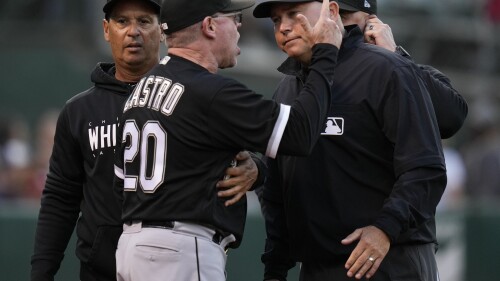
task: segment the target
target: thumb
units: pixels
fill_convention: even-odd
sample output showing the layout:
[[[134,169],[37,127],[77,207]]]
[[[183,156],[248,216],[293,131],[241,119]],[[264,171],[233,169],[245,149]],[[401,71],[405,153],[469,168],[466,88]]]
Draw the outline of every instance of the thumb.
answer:
[[[374,37],[370,34],[366,34],[365,32],[364,39],[365,43],[376,45],[376,41]]]
[[[312,32],[312,28],[308,20],[305,16],[301,14],[297,14],[296,17],[303,29],[306,33],[310,33]]]
[[[250,156],[250,155],[248,151],[241,151],[235,156],[236,160],[240,161],[245,160],[251,157]]]
[[[341,241],[342,244],[345,245],[351,244],[353,242],[360,239],[361,238],[362,230],[360,229],[356,229],[356,230]]]

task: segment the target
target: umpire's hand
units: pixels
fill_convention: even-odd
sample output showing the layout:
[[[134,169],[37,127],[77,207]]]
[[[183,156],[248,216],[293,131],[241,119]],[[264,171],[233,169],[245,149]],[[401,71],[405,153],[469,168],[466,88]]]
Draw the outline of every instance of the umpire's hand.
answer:
[[[378,17],[374,15],[370,15],[366,23],[366,27],[364,33],[364,38],[365,42],[379,46],[393,52],[396,50],[396,45],[391,28],[388,24],[383,23]]]
[[[346,276],[358,279],[365,277],[368,279],[374,275],[390,248],[390,238],[381,230],[374,226],[368,226],[356,230],[344,239],[342,240],[342,244],[347,245],[359,240],[357,245],[346,262],[345,267],[348,271]]]

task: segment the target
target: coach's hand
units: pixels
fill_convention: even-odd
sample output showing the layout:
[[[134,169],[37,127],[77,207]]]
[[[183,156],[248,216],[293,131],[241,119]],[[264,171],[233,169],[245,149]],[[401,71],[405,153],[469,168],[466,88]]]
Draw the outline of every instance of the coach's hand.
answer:
[[[242,151],[237,154],[235,158],[238,162],[238,166],[231,168],[226,169],[226,175],[229,176],[227,179],[219,181],[216,186],[220,190],[217,195],[220,197],[233,197],[225,202],[225,206],[229,206],[235,203],[241,199],[252,186],[256,180],[258,176],[258,170],[256,165],[247,151]]]
[[[374,226],[368,226],[363,228],[357,229],[347,237],[341,241],[342,244],[347,245],[359,240],[357,245],[346,262],[345,267],[348,271],[346,276],[358,279],[365,277],[368,279],[374,275],[390,248],[390,238],[381,230]]]
[[[340,48],[343,36],[342,32],[339,26],[335,20],[337,19],[340,20],[338,16],[338,9],[334,10],[337,14],[335,14],[333,20],[331,13],[330,6],[338,8],[338,5],[328,0],[323,0],[320,16],[316,23],[312,27],[306,16],[300,13],[295,16],[302,27],[304,34],[299,34],[304,41],[309,43],[311,48],[314,44],[323,43],[328,43],[334,45],[338,48]]]

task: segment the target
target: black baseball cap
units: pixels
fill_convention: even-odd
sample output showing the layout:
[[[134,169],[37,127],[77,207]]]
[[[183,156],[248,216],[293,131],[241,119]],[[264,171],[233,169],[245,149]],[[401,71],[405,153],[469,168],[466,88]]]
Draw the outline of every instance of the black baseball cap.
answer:
[[[361,11],[365,12],[369,14],[377,14],[377,0],[335,0],[337,1],[339,5],[341,10],[351,11],[354,12]]]
[[[376,0],[334,0],[338,3],[341,10],[354,11],[362,11],[366,12],[370,14],[376,14]],[[294,3],[319,2],[324,2],[321,0],[273,0],[271,1],[263,1],[255,7],[253,13],[254,17],[259,18],[266,18],[270,16],[271,9],[274,4],[283,3]]]
[[[253,12],[254,17],[259,18],[265,18],[270,17],[270,15],[271,9],[274,4],[285,3],[302,3],[318,1],[319,2],[323,2],[319,0],[280,0],[275,0],[273,1],[263,1],[256,6]]]
[[[162,29],[166,34],[170,34],[174,32],[185,28],[203,20],[205,17],[213,15],[218,12],[226,13],[243,10],[251,7],[255,4],[255,0],[163,0],[161,8],[160,20]]]
[[[110,14],[117,3],[122,1],[124,0],[107,0],[107,1],[103,8],[103,12],[105,13],[105,17],[108,19]],[[155,10],[158,14],[160,13],[161,5],[161,0],[142,0],[145,2],[150,4]]]

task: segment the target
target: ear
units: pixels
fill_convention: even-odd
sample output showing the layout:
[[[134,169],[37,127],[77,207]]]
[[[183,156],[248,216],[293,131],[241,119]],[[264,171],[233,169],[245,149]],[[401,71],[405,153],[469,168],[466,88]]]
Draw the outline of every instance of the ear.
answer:
[[[340,9],[338,3],[336,1],[332,1],[329,3],[330,13],[331,19],[336,19],[337,16],[339,16],[339,11]]]
[[[105,19],[103,19],[103,34],[106,41],[109,42],[109,22]]]
[[[330,18],[336,22],[339,27],[341,27],[342,30],[344,26],[342,19],[340,15],[340,8],[337,2],[336,1],[332,1],[329,6],[330,10]]]
[[[202,33],[207,37],[215,39],[216,37],[216,31],[217,27],[216,22],[212,17],[205,17],[205,18],[202,22]]]
[[[166,39],[166,35],[161,27],[161,25],[158,25],[158,29],[160,34],[160,42],[164,42]]]

